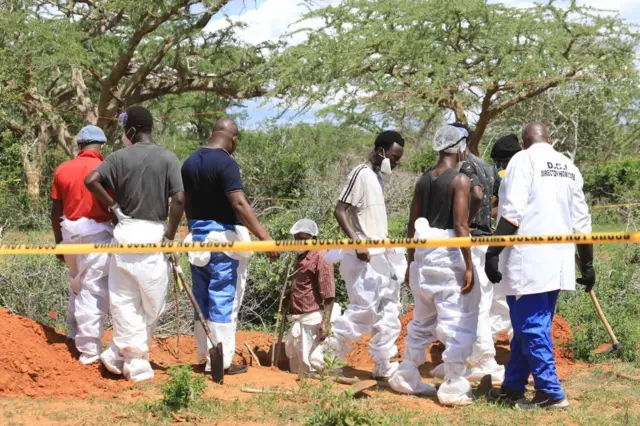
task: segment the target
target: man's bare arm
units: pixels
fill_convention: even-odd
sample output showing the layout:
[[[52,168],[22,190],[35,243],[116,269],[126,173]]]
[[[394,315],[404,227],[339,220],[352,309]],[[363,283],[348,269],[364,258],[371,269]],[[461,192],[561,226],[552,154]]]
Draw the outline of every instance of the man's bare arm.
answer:
[[[272,239],[267,230],[260,224],[254,211],[246,197],[244,191],[240,190],[227,193],[227,197],[234,211],[243,225],[260,240],[272,240]]]
[[[60,244],[62,241],[61,223],[61,219],[63,215],[63,205],[61,200],[57,200],[53,199],[52,201],[51,218],[51,224],[56,244]]]
[[[359,239],[357,232],[348,217],[348,211],[351,205],[343,202],[339,200],[334,211],[334,216],[343,232],[346,234],[349,239],[355,240]]]
[[[339,200],[334,211],[334,216],[343,232],[346,234],[349,239],[356,240],[361,239],[358,235],[356,230],[351,222],[348,217],[348,210],[352,206]],[[368,262],[369,258],[368,252],[357,252],[357,256],[361,261]]]
[[[61,200],[57,200],[53,199],[52,202],[51,216],[50,219],[55,241],[56,244],[60,244],[63,239],[61,229],[61,219],[63,215],[63,205]],[[64,262],[64,255],[55,255],[62,262]]]
[[[165,237],[169,240],[173,240],[177,231],[178,227],[184,211],[185,205],[185,197],[184,192],[177,192],[171,196],[169,211],[169,221],[167,229],[165,233]]]
[[[115,201],[108,193],[103,185],[103,180],[101,175],[95,171],[92,171],[87,177],[84,182],[86,187],[98,200],[106,206],[110,207],[114,205]]]
[[[470,179],[466,175],[459,174],[452,180],[451,185],[453,192],[453,212],[454,230],[456,237],[469,237],[469,232],[468,220],[469,214]],[[465,282],[461,291],[464,294],[470,292],[474,285],[473,278],[473,266],[471,254],[471,249],[467,247],[460,248],[466,267],[465,278]]]

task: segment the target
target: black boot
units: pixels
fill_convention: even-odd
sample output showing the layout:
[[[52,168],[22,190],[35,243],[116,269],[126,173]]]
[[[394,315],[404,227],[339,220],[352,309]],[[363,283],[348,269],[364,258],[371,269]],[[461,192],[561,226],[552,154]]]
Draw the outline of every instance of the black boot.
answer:
[[[230,364],[232,365],[228,368],[224,370],[224,374],[227,375],[234,375],[246,373],[248,371],[248,367],[246,365]]]
[[[538,408],[545,409],[565,409],[569,407],[569,403],[566,398],[558,399],[553,399],[543,392],[537,391],[534,397],[531,401],[524,400],[516,402],[515,406],[517,409],[526,410],[530,410]]]
[[[511,407],[515,406],[518,401],[524,400],[525,394],[524,392],[515,391],[502,388],[498,388],[492,389],[487,393],[487,401],[494,404],[506,405]]]

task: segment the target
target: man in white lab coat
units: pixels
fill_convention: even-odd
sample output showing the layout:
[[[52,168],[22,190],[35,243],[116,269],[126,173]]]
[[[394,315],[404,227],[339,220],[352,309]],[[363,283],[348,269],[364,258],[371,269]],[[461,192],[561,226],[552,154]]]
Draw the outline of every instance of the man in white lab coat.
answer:
[[[535,408],[565,408],[569,405],[557,375],[551,337],[551,326],[557,300],[560,290],[575,290],[574,245],[518,245],[511,247],[490,247],[486,256],[485,272],[494,285],[496,294],[507,296],[514,333],[511,343],[511,354],[502,387],[489,393],[489,400],[505,402],[523,409]],[[552,147],[546,126],[539,123],[531,123],[524,128],[522,137],[525,150],[518,153],[512,158],[501,186],[498,216],[499,220],[495,235],[533,235],[591,233],[591,220],[583,191],[583,178],[571,160],[558,152]],[[578,252],[582,265],[582,278],[577,280],[589,291],[595,283],[595,273],[593,267],[593,245],[578,245]],[[531,402],[524,399],[525,388],[530,373],[534,379],[536,394]]]

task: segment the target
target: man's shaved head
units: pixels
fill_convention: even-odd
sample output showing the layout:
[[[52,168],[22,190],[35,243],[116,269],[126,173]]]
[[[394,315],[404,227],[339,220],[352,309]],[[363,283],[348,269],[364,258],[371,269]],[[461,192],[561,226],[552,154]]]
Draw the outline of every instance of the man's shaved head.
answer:
[[[228,117],[223,117],[217,121],[212,134],[208,142],[210,147],[216,147],[225,149],[230,155],[236,150],[239,133],[239,130],[234,120]]]
[[[221,131],[229,133],[233,137],[237,137],[239,134],[239,130],[234,120],[229,117],[223,117],[218,120],[214,128],[214,132]]]
[[[547,127],[545,124],[538,122],[533,122],[528,124],[523,128],[522,135],[523,145],[526,150],[532,145],[537,142],[545,142],[550,144],[551,140],[549,136],[549,132]]]

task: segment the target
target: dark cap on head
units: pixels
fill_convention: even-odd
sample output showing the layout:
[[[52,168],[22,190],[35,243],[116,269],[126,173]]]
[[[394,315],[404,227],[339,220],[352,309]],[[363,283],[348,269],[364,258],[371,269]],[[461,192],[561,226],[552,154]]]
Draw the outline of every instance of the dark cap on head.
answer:
[[[388,130],[382,132],[376,137],[375,142],[375,147],[381,147],[386,150],[390,148],[394,143],[396,143],[404,148],[405,143],[404,138],[396,131]]]
[[[147,108],[140,106],[131,106],[126,112],[127,116],[126,120],[125,127],[132,127],[139,131],[151,131],[153,128],[153,117],[151,113]]]
[[[509,134],[498,139],[498,140],[494,145],[491,152],[491,158],[495,161],[503,161],[508,160],[512,157],[518,152],[522,150],[522,148],[519,144],[517,135],[513,134]]]

